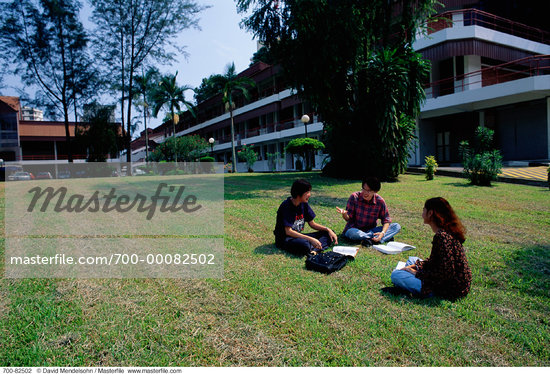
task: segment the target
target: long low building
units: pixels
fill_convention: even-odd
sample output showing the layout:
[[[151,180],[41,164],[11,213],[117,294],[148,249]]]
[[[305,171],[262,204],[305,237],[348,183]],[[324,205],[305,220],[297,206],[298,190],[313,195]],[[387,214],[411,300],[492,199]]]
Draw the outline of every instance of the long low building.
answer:
[[[0,159],[7,162],[12,161],[26,163],[56,161],[68,160],[65,123],[59,121],[23,120],[23,110],[18,97],[0,96]],[[71,141],[71,152],[74,160],[84,160],[88,157],[86,148],[74,143],[76,126],[82,129],[89,125],[84,122],[71,122],[69,124],[69,133]]]
[[[308,137],[320,139],[323,129],[323,125],[318,116],[312,111],[307,103],[301,100],[287,88],[282,79],[279,67],[270,65],[259,61],[238,75],[252,78],[256,84],[256,88],[252,90],[252,98],[246,103],[243,97],[236,97],[236,107],[234,111],[235,145],[239,148],[245,145],[252,146],[258,155],[258,160],[254,165],[254,171],[290,170],[295,169],[297,158],[285,153],[285,147],[291,139],[306,135],[306,126]],[[212,151],[217,162],[231,163],[231,141],[230,114],[225,111],[221,95],[216,95],[197,105],[195,118],[187,112],[181,117],[176,129],[176,136],[198,134],[207,140],[214,139]],[[156,143],[161,143],[173,135],[172,124],[168,122],[148,132],[149,139]],[[141,161],[144,156],[145,131],[141,137],[133,142],[133,161]],[[315,158],[316,168],[320,168],[326,155],[319,151]],[[301,121],[303,114],[308,114],[310,122],[306,124]],[[238,171],[246,170],[245,163],[238,163]]]

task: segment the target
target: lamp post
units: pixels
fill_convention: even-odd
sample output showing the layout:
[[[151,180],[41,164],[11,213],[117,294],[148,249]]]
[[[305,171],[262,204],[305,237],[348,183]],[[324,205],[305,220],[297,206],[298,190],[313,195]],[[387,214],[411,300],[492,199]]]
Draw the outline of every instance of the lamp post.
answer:
[[[308,137],[307,130],[307,124],[310,120],[310,117],[306,114],[304,114],[301,118],[301,122],[304,123],[305,129],[305,135],[306,139]]]
[[[307,131],[307,124],[310,120],[310,117],[306,114],[304,114],[301,118],[301,122],[304,124],[305,128],[305,138],[309,137],[308,136]],[[305,167],[307,171],[309,167],[309,165],[310,154],[309,150],[306,150],[305,153]]]
[[[216,140],[212,137],[208,139],[209,145],[210,143],[211,151],[211,155],[213,158],[213,146],[215,141]]]

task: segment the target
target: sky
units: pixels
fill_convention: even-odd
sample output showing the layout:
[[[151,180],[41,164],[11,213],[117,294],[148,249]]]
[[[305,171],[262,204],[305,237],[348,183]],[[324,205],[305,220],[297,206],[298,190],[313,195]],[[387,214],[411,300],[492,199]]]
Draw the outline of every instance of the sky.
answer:
[[[179,61],[168,67],[159,65],[159,70],[164,73],[174,73],[178,71],[177,81],[179,85],[189,85],[193,87],[198,87],[203,79],[213,74],[221,74],[229,63],[234,62],[238,73],[249,67],[250,59],[257,49],[257,43],[252,39],[252,35],[238,26],[242,16],[237,13],[234,0],[197,0],[198,4],[211,6],[199,14],[199,26],[202,30],[188,29],[183,31],[180,35],[178,41],[180,45],[186,45],[185,49],[189,55],[187,59],[181,56],[175,58]],[[7,87],[1,91],[1,95],[18,96],[17,92],[13,87],[23,88],[19,80],[15,77],[5,77],[4,83]],[[89,7],[85,7],[82,12],[83,22],[86,28],[89,24],[86,19],[90,13]],[[160,112],[157,119],[151,118],[152,127],[160,125],[164,113]],[[189,91],[185,93],[191,100],[193,92]],[[27,90],[30,96],[34,98],[34,92]],[[142,126],[138,131],[144,130]]]

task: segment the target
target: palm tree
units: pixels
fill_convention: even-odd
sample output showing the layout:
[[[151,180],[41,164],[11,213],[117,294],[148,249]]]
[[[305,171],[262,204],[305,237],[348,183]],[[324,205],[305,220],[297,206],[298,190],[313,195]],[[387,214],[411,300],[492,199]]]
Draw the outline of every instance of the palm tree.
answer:
[[[233,172],[236,173],[236,165],[237,161],[234,138],[234,126],[233,111],[235,108],[235,104],[233,94],[239,92],[248,100],[250,96],[247,88],[255,86],[255,82],[251,79],[247,77],[240,77],[236,74],[234,62],[227,65],[224,75],[215,75],[210,78],[210,84],[217,89],[217,91],[223,95],[223,99],[222,100],[225,106],[225,110],[230,112],[232,156],[233,161],[232,166]]]
[[[149,107],[148,98],[154,90],[155,84],[160,74],[157,68],[150,68],[146,73],[139,76],[135,77],[134,81],[134,85],[136,94],[141,95],[143,99],[143,103],[139,103],[143,106],[143,114],[145,133],[145,142],[146,162],[148,158],[148,153],[149,149],[148,144],[147,119],[149,115]]]
[[[176,79],[178,73],[177,71],[175,75],[169,74],[161,77],[158,85],[152,93],[151,100],[153,103],[153,115],[156,117],[163,106],[169,108],[172,121],[173,129],[173,136],[175,140],[176,132],[175,127],[177,122],[179,122],[179,116],[176,115],[175,110],[181,111],[181,103],[190,111],[193,116],[195,116],[192,103],[186,100],[184,93],[187,90],[193,90],[190,86],[186,85],[182,86],[178,86]],[[175,149],[175,161],[177,166],[177,153]]]

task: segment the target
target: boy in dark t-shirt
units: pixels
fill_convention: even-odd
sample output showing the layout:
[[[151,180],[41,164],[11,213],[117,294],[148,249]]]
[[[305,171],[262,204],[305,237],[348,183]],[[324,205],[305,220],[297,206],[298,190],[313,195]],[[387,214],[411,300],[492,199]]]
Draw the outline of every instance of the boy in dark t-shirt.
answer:
[[[311,195],[311,185],[306,179],[298,179],[293,184],[291,190],[291,196],[282,202],[277,212],[276,225],[274,231],[276,246],[287,251],[298,254],[306,254],[321,251],[325,249],[333,242],[337,245],[337,236],[331,229],[317,224],[314,220],[315,214],[309,205],[308,201]],[[302,234],[306,222],[313,229],[318,231],[312,233]]]

